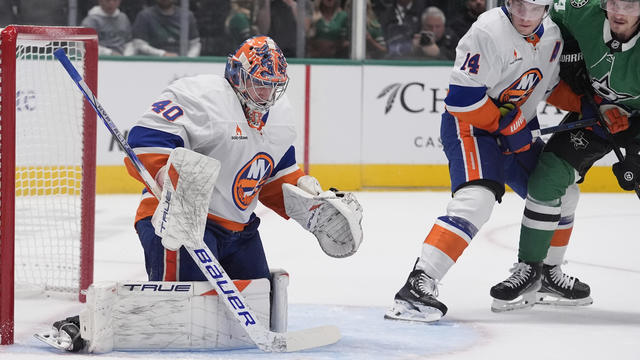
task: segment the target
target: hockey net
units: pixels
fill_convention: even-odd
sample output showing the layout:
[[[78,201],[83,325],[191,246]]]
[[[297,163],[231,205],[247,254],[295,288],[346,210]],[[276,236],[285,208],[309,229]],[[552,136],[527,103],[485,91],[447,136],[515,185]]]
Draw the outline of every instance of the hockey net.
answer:
[[[93,279],[93,247],[94,225],[96,116],[63,68],[54,58],[53,52],[62,47],[94,93],[97,82],[97,37],[93,29],[61,27],[7,26],[0,34],[0,287],[0,344],[13,343],[13,315],[14,299],[18,294],[39,292],[76,294],[83,302],[82,290],[88,288]]]

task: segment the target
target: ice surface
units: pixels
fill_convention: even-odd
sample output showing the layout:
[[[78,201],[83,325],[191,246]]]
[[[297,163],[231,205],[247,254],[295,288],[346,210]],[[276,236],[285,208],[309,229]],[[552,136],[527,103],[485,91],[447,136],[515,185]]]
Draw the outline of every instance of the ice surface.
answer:
[[[323,254],[313,237],[292,221],[285,221],[264,208],[259,208],[257,213],[262,219],[261,232],[270,267],[284,268],[290,273],[289,298],[290,305],[289,328],[296,329],[327,324],[338,325],[344,338],[335,345],[294,354],[265,354],[257,350],[213,352],[115,352],[98,356],[113,359],[448,359],[640,359],[640,237],[637,230],[640,217],[640,201],[632,194],[583,194],[576,215],[576,223],[564,270],[588,283],[592,289],[593,305],[580,308],[555,308],[539,306],[527,311],[495,314],[490,311],[489,287],[509,276],[508,270],[516,259],[517,237],[524,203],[512,193],[507,194],[502,204],[497,204],[491,218],[440,284],[440,298],[450,309],[446,317],[435,325],[409,323],[382,319],[385,309],[404,282],[420,251],[420,247],[435,218],[443,214],[450,194],[446,192],[415,191],[411,192],[361,192],[357,194],[364,208],[364,241],[358,253],[348,259],[332,259]],[[138,195],[112,195],[97,197],[95,280],[144,280],[143,254],[132,226]],[[53,321],[78,312],[81,306],[71,300],[55,298],[18,299],[16,306],[16,345],[0,347],[0,359],[52,359],[62,355],[31,337],[33,332],[47,328]],[[96,359],[91,355],[76,355],[73,359]]]

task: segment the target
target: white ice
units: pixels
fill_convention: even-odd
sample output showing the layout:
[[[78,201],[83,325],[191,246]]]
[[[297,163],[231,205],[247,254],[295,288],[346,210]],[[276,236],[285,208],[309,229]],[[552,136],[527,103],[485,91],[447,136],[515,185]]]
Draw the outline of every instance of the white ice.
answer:
[[[364,241],[358,253],[348,259],[333,259],[324,255],[313,237],[292,221],[286,221],[262,207],[257,212],[262,219],[261,232],[270,266],[284,268],[290,273],[289,298],[290,305],[289,328],[295,329],[331,323],[340,327],[343,337],[336,345],[294,354],[264,354],[257,350],[210,352],[115,352],[98,356],[114,359],[426,359],[640,359],[640,238],[638,234],[640,215],[640,200],[632,194],[583,194],[577,211],[575,226],[564,271],[588,283],[592,289],[593,305],[579,308],[556,308],[541,306],[519,312],[497,314],[490,312],[489,288],[506,277],[515,258],[523,201],[509,192],[503,202],[495,207],[492,217],[440,284],[440,298],[451,309],[446,317],[435,325],[382,320],[383,313],[403,283],[420,251],[420,247],[435,218],[443,214],[450,194],[446,192],[414,191],[410,192],[357,192],[364,209]],[[95,267],[95,280],[144,280],[143,255],[132,225],[138,195],[110,195],[97,197]],[[0,359],[52,359],[69,354],[60,354],[32,337],[34,332],[48,328],[53,321],[77,313],[82,306],[70,300],[49,297],[22,299],[16,303],[16,345],[0,347]],[[96,359],[95,355],[80,354],[69,359]]]

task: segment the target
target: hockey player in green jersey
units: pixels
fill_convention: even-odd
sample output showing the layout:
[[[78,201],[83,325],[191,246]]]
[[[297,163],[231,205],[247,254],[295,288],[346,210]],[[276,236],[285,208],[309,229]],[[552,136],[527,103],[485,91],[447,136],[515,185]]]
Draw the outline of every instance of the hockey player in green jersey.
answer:
[[[594,163],[617,147],[625,147],[625,161],[613,164],[613,171],[621,187],[626,190],[637,190],[640,173],[640,119],[637,113],[640,107],[640,44],[637,44],[640,19],[640,0],[557,0],[551,12],[552,18],[562,30],[565,43],[561,61],[561,78],[574,92],[566,92],[563,109],[571,109],[564,122],[576,121],[579,117],[596,117],[599,110],[606,125],[557,133],[550,138],[529,180],[527,198],[521,227],[518,260],[509,278],[491,288],[491,295],[494,299],[492,309],[497,312],[530,307],[536,303],[562,305],[587,305],[592,303],[589,286],[576,278],[563,273],[561,267],[573,224],[573,218],[560,211],[561,197],[571,191],[577,191],[576,183],[580,183]]]

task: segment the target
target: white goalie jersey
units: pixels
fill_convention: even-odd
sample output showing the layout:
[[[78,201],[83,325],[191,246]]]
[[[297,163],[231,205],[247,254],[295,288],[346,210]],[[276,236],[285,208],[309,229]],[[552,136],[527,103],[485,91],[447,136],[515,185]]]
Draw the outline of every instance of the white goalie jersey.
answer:
[[[180,146],[219,160],[221,164],[220,172],[210,200],[209,213],[211,218],[234,230],[234,226],[240,227],[248,222],[257,204],[258,194],[263,203],[283,215],[284,211],[281,186],[282,182],[294,183],[303,174],[297,165],[293,143],[296,136],[295,129],[291,116],[291,106],[286,96],[279,99],[263,117],[266,125],[260,130],[249,126],[241,105],[227,80],[217,75],[201,75],[180,79],[169,86],[130,132],[128,140],[135,152],[153,176],[164,165],[172,149]],[[157,205],[157,201],[148,193],[139,207],[137,219],[150,216]],[[136,176],[134,171],[129,172]]]

